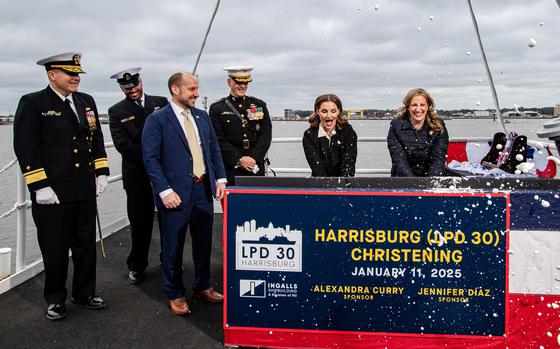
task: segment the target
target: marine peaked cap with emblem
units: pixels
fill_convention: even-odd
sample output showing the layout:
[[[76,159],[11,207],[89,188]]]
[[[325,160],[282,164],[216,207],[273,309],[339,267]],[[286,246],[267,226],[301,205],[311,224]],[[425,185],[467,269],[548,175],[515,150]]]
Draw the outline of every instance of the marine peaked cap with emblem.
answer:
[[[37,64],[45,67],[47,71],[55,69],[60,69],[65,71],[69,73],[85,73],[81,65],[81,53],[75,52],[69,52],[51,56],[37,61]]]
[[[139,75],[139,71],[141,70],[141,67],[136,67],[123,70],[114,74],[109,78],[115,79],[122,88],[129,89],[134,87],[138,85],[142,81]]]
[[[228,77],[239,83],[247,83],[252,81],[251,72],[254,68],[255,67],[249,66],[234,66],[230,67],[227,67],[223,69],[228,72]]]

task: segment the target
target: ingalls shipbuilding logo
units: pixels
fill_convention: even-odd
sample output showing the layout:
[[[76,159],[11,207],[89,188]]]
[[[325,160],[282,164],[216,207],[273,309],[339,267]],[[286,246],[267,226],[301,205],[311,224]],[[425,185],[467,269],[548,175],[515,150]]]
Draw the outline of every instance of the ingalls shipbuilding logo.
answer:
[[[271,221],[267,227],[256,227],[256,220],[245,221],[242,226],[237,226],[236,233],[236,270],[274,271],[299,272],[302,270],[301,257],[302,231],[293,229],[288,225],[284,227],[274,227]]]
[[[274,282],[268,282],[264,280],[252,279],[240,279],[239,290],[240,291],[239,295],[243,298],[264,298],[271,297],[280,298],[288,297],[293,298],[298,297],[298,283]]]
[[[240,279],[240,297],[259,298],[266,298],[266,284],[265,280],[250,280]]]

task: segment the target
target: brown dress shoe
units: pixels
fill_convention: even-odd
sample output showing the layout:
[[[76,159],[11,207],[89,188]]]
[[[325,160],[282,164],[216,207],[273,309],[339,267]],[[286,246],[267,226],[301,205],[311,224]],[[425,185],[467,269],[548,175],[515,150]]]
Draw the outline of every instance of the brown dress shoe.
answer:
[[[193,294],[205,300],[206,301],[213,303],[218,303],[223,301],[223,295],[212,288],[210,288],[200,291],[194,291]]]
[[[177,315],[181,315],[190,314],[190,310],[185,297],[181,297],[175,299],[169,300],[169,304],[171,312]]]

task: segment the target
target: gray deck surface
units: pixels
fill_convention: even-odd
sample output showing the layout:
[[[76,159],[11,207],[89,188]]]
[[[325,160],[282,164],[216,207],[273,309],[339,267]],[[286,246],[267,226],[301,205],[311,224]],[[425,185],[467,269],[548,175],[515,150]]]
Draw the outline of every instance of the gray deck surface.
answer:
[[[222,304],[211,304],[199,299],[193,299],[190,288],[193,277],[193,268],[190,237],[188,233],[184,256],[184,281],[187,288],[187,299],[193,314],[183,317],[172,314],[168,309],[166,296],[163,292],[161,266],[159,260],[160,244],[159,233],[154,226],[149,264],[146,274],[146,281],[138,286],[130,285],[127,280],[128,272],[126,262],[130,246],[130,233],[128,227],[105,239],[106,259],[102,258],[99,251],[97,265],[97,293],[107,301],[108,307],[103,310],[89,310],[66,301],[68,317],[61,321],[52,322],[45,317],[46,304],[43,295],[44,272],[0,296],[0,348],[203,348],[222,348]],[[223,291],[222,251],[222,214],[215,214],[211,270],[213,287],[217,290]],[[72,263],[70,264],[67,286],[70,295],[71,286]]]

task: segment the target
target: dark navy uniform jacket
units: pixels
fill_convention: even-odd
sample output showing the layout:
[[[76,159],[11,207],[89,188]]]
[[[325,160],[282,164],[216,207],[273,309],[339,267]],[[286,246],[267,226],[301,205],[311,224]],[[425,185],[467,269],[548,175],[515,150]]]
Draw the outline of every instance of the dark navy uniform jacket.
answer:
[[[355,173],[355,164],[357,156],[357,135],[350,124],[343,124],[335,130],[336,132],[331,138],[330,143],[327,137],[318,137],[319,127],[311,127],[304,132],[303,141],[303,146],[305,155],[312,172],[312,177],[353,177]]]
[[[122,166],[123,184],[125,189],[133,187],[137,183],[149,182],[143,163],[141,143],[142,133],[146,119],[151,113],[168,104],[167,98],[158,96],[151,96],[144,94],[144,109],[128,97],[110,107],[108,111],[111,135],[116,149],[122,154]]]
[[[14,121],[14,149],[27,185],[31,193],[32,200],[36,200],[34,191],[49,186],[53,189],[61,202],[79,201],[95,198],[96,192],[96,175],[109,175],[109,170],[102,132],[94,99],[88,94],[77,92],[72,94],[79,118],[74,113],[49,86],[43,90],[25,95],[20,99]]]
[[[387,139],[388,147],[392,161],[391,176],[439,176],[443,175],[446,162],[446,157],[449,139],[449,136],[443,120],[440,121],[443,127],[443,133],[437,132],[431,129],[425,121],[421,130],[415,130],[408,118],[404,119],[392,119]]]
[[[271,143],[272,137],[272,126],[268,110],[265,102],[257,98],[249,96],[241,97],[234,97],[231,95],[221,99],[210,106],[209,113],[215,132],[219,142],[224,163],[228,178],[228,184],[233,184],[233,179],[235,175],[242,175],[246,176],[253,175],[253,173],[235,167],[242,156],[250,156],[255,160],[259,168],[257,175],[264,175],[264,160]],[[241,120],[225,102],[226,98],[236,108],[242,118]]]

